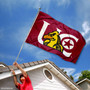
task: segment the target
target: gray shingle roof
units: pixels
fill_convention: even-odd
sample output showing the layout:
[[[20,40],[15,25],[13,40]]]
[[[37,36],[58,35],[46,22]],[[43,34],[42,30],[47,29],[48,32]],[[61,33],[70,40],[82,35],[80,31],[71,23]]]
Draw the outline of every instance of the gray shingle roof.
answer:
[[[36,65],[41,64],[48,62],[51,63],[51,61],[50,61],[46,59],[47,60],[43,60],[31,62],[20,64],[19,65],[23,68],[31,67]],[[0,73],[5,72],[11,71],[9,70],[12,69],[17,70],[18,68],[12,65],[10,65],[6,67],[0,67]]]

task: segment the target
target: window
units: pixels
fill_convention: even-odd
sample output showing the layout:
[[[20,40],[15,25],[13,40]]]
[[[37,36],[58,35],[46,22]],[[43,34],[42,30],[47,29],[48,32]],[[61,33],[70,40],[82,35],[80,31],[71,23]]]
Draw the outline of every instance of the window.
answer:
[[[43,71],[45,77],[50,81],[54,80],[53,79],[53,75],[52,74],[48,69],[44,68]]]

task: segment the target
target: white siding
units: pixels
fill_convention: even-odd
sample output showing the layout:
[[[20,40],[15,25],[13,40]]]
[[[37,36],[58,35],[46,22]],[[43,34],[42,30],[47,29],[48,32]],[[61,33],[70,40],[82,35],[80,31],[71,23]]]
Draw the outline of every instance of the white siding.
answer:
[[[32,84],[34,88],[34,90],[71,90],[66,84],[59,79],[53,74],[54,80],[53,81],[49,81],[44,75],[43,72],[43,68],[39,68],[41,69],[38,69],[28,72],[28,76],[29,75],[32,82]]]
[[[79,84],[82,89],[83,90],[90,90],[90,83],[88,82],[84,82],[80,84]]]
[[[73,89],[69,89],[71,88],[69,87],[56,76],[53,74],[54,79],[52,80],[54,81],[50,81],[44,76],[43,72],[43,68],[38,68],[40,69],[31,70],[33,71],[28,71],[28,74],[32,82],[32,83],[34,90],[71,90]],[[14,84],[13,77],[14,76],[0,80],[0,90],[4,89],[3,90],[9,89],[8,90],[14,89],[12,90],[19,90],[17,89],[16,88]],[[19,76],[18,74],[17,79]]]

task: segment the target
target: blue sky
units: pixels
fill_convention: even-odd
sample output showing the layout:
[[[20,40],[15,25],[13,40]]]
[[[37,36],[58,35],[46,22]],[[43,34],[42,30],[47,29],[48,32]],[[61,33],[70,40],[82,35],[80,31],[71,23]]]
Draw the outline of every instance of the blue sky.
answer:
[[[27,35],[30,29],[38,11],[39,6],[40,7],[43,8],[40,10],[48,14],[54,18],[55,19],[78,31],[82,34],[86,41],[86,44],[82,51],[78,60],[76,64],[74,64],[70,62],[65,61],[58,56],[54,54],[47,52],[39,48],[26,43],[25,43],[23,48],[21,52],[17,62],[20,63],[24,63],[41,60],[48,59],[51,61],[53,61],[58,67],[63,68],[66,70],[68,75],[73,75],[73,76],[76,82],[78,77],[79,76],[81,71],[86,70],[90,70],[90,64],[89,66],[90,60],[90,38],[90,0],[84,1],[86,0],[0,0],[0,62],[3,62],[8,65],[12,65],[15,60],[17,56],[21,46]]]

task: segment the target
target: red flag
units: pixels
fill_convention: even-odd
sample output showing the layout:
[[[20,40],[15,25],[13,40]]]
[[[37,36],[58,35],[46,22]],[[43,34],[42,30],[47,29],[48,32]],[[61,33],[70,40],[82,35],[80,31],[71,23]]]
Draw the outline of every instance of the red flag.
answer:
[[[81,34],[77,31],[73,29],[72,29],[64,24],[54,19],[50,16],[47,14],[40,11],[34,24],[26,40],[26,42],[34,45],[47,51],[58,55],[65,60],[71,62],[76,63],[77,60],[79,56],[81,51],[85,44],[85,41]]]

